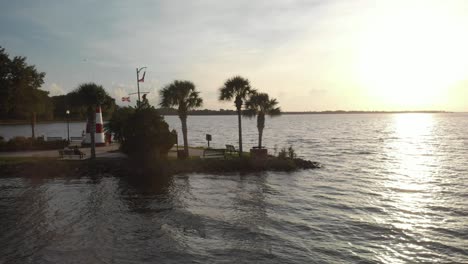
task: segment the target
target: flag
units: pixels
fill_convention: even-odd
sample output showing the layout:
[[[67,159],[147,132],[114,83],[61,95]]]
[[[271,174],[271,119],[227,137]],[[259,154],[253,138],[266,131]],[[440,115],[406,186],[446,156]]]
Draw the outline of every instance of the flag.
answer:
[[[143,74],[142,78],[137,81],[139,82],[144,82],[144,77],[145,79],[146,70]]]
[[[130,97],[122,97],[122,102],[126,102],[124,101],[130,102]]]

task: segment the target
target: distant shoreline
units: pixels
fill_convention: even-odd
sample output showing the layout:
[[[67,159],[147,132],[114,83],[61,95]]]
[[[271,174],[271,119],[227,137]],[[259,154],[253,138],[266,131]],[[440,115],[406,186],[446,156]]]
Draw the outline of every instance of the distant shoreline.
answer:
[[[432,111],[427,110],[409,111],[361,111],[353,110],[349,111],[341,110],[328,110],[324,111],[283,111],[282,114],[287,115],[293,115],[316,114],[390,114],[413,113],[455,113],[453,112],[438,110],[430,110]],[[237,115],[237,111],[224,109],[216,110],[202,109],[204,110],[194,110],[189,112],[189,115]],[[178,115],[177,110],[169,108],[159,108],[158,110],[161,115]]]
[[[30,121],[28,120],[0,120],[0,125],[30,125]],[[39,120],[35,123],[37,124],[41,124],[58,123],[65,123],[68,121],[59,119],[57,120],[49,120],[43,121]],[[71,120],[68,122],[73,123],[83,123],[87,121],[83,120]]]
[[[347,111],[337,110],[335,111],[291,111],[283,112],[282,115],[307,115],[330,114],[416,114],[420,113],[429,114],[437,114],[441,113],[445,114],[458,113],[464,113],[462,112],[436,111]],[[196,116],[222,116],[237,115],[237,112],[233,110],[226,110],[222,111],[214,110],[196,110],[188,113],[189,115]],[[30,120],[0,120],[0,125],[25,125],[30,124]],[[174,116],[178,115],[176,110],[172,110],[163,109],[165,110],[160,110],[160,114],[164,116]],[[38,120],[36,124],[43,124],[63,122],[64,123],[68,121],[60,119],[58,120],[52,120],[42,121]],[[70,120],[69,123],[81,123],[85,122],[85,120]]]

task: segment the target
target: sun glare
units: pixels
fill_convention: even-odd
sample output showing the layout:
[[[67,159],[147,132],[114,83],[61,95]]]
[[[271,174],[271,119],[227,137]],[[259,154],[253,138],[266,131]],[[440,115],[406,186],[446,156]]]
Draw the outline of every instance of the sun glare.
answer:
[[[449,86],[463,78],[465,68],[464,64],[467,54],[465,45],[468,41],[461,24],[452,15],[453,10],[449,8],[442,8],[428,1],[426,5],[403,5],[393,8],[386,6],[387,12],[379,15],[375,22],[368,28],[361,38],[357,69],[360,82],[376,100],[388,108],[406,109],[410,110],[437,107],[446,95]]]

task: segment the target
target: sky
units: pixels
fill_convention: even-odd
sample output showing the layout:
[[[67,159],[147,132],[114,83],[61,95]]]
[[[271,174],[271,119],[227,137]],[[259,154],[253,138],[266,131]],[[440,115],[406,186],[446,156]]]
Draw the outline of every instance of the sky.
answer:
[[[136,68],[147,66],[145,82],[140,85],[141,90],[149,92],[148,97],[153,105],[159,103],[158,90],[174,80],[191,80],[204,98],[204,109],[234,109],[233,103],[218,101],[218,90],[229,77],[239,75],[249,79],[253,87],[277,99],[284,111],[361,110],[431,110],[468,111],[468,0],[315,0],[221,1],[217,0],[183,1],[116,0],[110,1],[4,0],[0,12],[0,45],[12,56],[24,56],[41,71],[46,72],[45,84],[41,87],[52,95],[65,94],[84,82],[95,82],[102,85],[120,105],[129,105],[120,98],[136,91]],[[132,94],[130,106],[135,103],[136,97]]]

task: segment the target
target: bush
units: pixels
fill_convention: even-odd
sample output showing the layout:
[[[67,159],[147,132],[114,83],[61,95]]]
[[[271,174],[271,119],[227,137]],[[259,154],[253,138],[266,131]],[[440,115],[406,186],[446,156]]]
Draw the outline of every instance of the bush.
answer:
[[[279,151],[278,156],[278,158],[282,159],[286,159],[287,157],[287,152],[285,148],[283,148]]]
[[[66,140],[52,141],[44,141],[43,138],[31,139],[33,138],[22,137],[18,136],[13,138],[8,141],[0,140],[0,151],[14,151],[37,150],[44,150],[61,149],[68,145],[68,143]]]
[[[295,151],[292,146],[289,146],[288,149],[284,148],[282,148],[278,154],[278,158],[283,159],[293,159],[297,158],[297,153],[296,155]]]
[[[120,141],[122,151],[128,155],[133,160],[149,168],[157,165],[157,161],[166,159],[169,151],[175,143],[175,135],[169,131],[169,126],[153,107],[135,109],[134,113],[130,113],[122,125]]]

